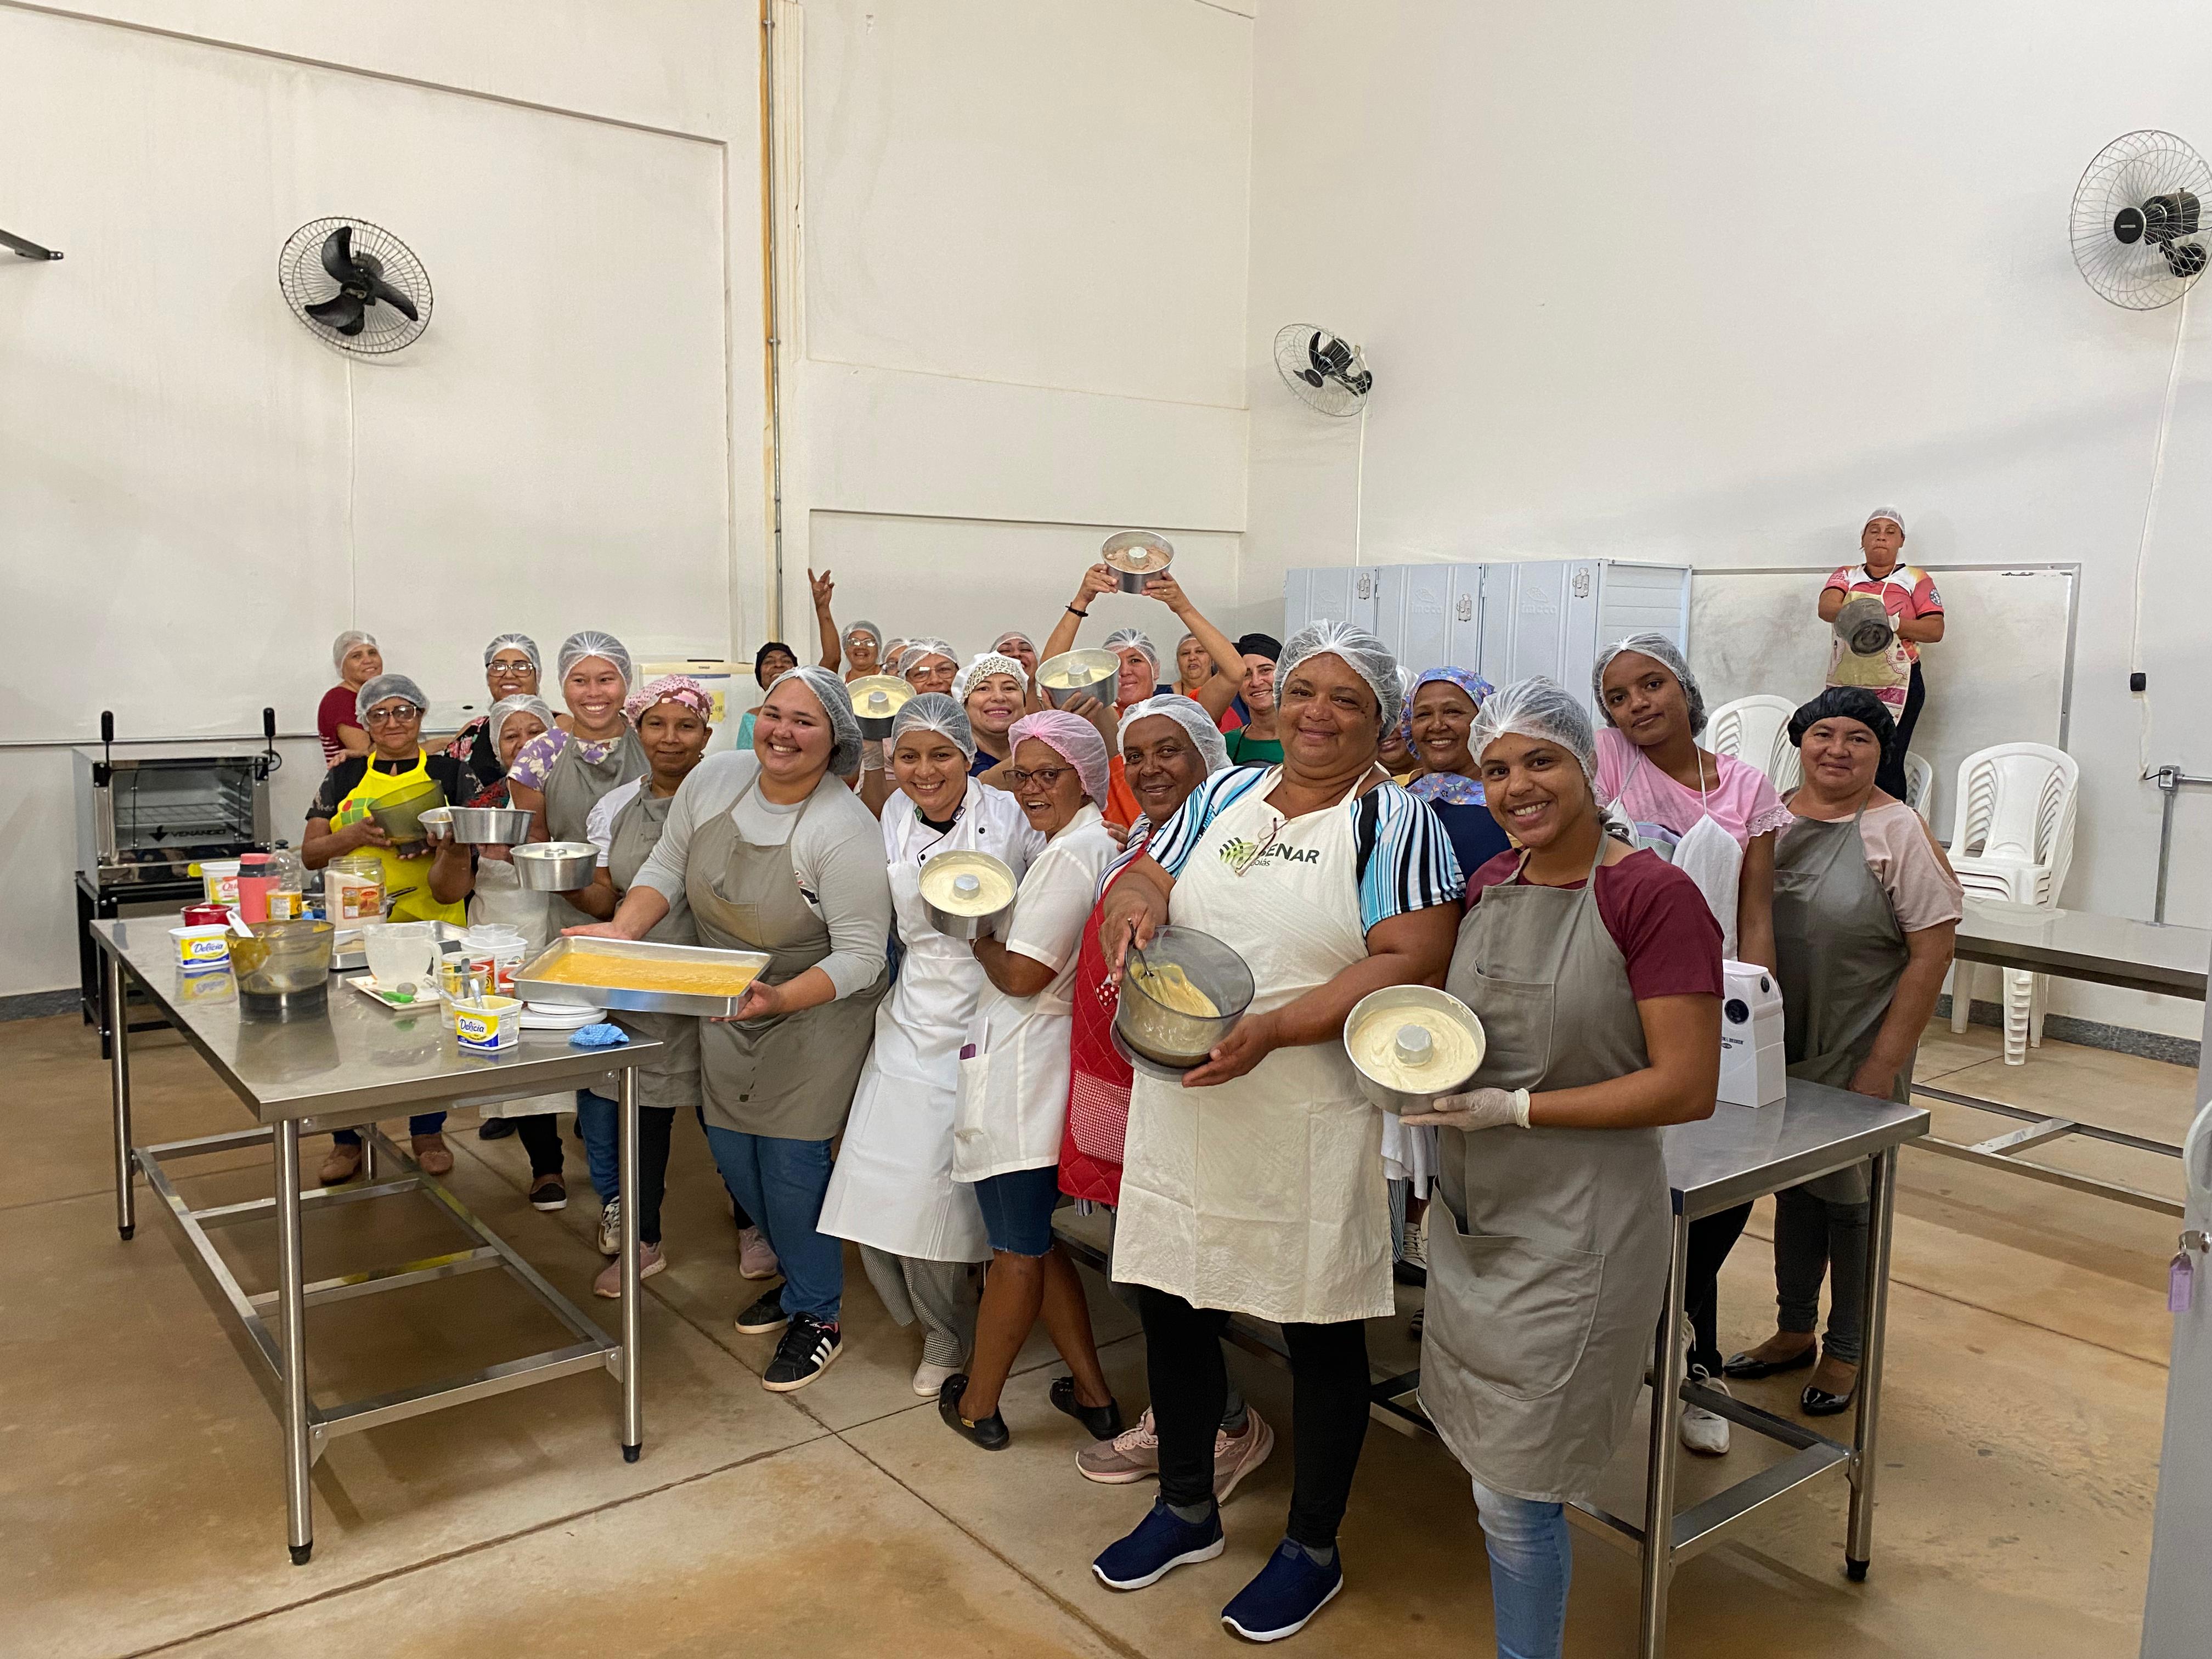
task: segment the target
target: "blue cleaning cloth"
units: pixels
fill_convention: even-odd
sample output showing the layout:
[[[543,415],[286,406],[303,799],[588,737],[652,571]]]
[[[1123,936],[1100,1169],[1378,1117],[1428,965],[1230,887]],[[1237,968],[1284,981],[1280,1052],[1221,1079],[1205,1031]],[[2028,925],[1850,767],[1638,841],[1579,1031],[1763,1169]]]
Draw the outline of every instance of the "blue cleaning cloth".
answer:
[[[587,1049],[596,1049],[626,1045],[630,1040],[627,1033],[616,1024],[603,1022],[582,1027],[573,1033],[569,1040],[570,1045]]]

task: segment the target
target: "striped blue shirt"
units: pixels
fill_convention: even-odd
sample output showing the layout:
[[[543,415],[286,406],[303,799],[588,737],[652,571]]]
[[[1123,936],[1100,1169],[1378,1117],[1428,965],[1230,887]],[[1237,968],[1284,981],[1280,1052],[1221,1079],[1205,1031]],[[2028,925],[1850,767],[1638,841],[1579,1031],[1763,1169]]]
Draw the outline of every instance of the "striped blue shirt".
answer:
[[[1462,899],[1466,884],[1443,826],[1425,804],[1395,783],[1386,783],[1346,801],[1340,809],[1353,816],[1363,932],[1395,916]],[[1145,850],[1170,877],[1179,877],[1212,820],[1276,770],[1271,766],[1232,767],[1207,778],[1158,832]]]

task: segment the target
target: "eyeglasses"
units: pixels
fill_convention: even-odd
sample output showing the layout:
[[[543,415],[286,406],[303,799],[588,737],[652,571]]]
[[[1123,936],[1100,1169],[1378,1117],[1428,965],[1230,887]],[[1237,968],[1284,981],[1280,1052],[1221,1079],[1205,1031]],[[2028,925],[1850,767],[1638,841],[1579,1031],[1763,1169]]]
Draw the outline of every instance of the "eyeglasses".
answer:
[[[1033,770],[1012,769],[1009,772],[1010,780],[1018,787],[1024,787],[1033,781],[1047,791],[1055,788],[1061,779],[1074,771],[1073,767],[1042,767]]]
[[[395,709],[377,708],[368,711],[363,717],[365,727],[411,724],[421,719],[421,711],[410,705],[405,705]]]

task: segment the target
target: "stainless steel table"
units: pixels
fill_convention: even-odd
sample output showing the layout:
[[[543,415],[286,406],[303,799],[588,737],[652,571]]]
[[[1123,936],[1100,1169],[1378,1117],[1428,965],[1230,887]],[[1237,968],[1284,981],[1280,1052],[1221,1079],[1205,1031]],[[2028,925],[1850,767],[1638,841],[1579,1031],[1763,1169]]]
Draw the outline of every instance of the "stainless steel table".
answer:
[[[2212,932],[2070,910],[2049,910],[1969,896],[1957,934],[1956,956],[1961,960],[2203,1001],[2207,996],[2207,967],[2212,964]],[[2079,1136],[2179,1159],[2179,1146],[1929,1085],[1915,1085],[1916,1093],[2021,1121],[2028,1127],[1976,1143],[1956,1143],[1930,1136],[1919,1143],[1930,1152],[2022,1174],[2036,1180],[2179,1217],[2185,1207],[2176,1200],[2126,1185],[2033,1162],[2021,1154],[2067,1136]]]
[[[1611,1514],[1594,1504],[1569,1505],[1569,1518],[1641,1556],[1643,1573],[1638,1655],[1654,1659],[1664,1653],[1668,1592],[1674,1567],[1717,1542],[1726,1531],[1790,1491],[1839,1471],[1852,1486],[1845,1554],[1846,1577],[1863,1581],[1870,1561],[1897,1147],[1928,1132],[1928,1111],[1793,1079],[1785,1102],[1759,1109],[1720,1104],[1711,1119],[1667,1131],[1666,1152],[1672,1208],[1672,1240],[1667,1293],[1656,1341],[1644,1514],[1639,1520]],[[1863,1160],[1872,1160],[1872,1212],[1866,1275],[1864,1332],[1852,1440],[1846,1445],[1704,1385],[1656,1386],[1682,1373],[1688,1224]],[[1680,1419],[1686,1401],[1791,1448],[1792,1455],[1682,1511],[1674,1508]],[[1376,1380],[1370,1406],[1376,1419],[1404,1432],[1435,1432],[1418,1405],[1419,1370]],[[1287,1364],[1287,1353],[1275,1328],[1237,1316],[1229,1322],[1228,1338],[1261,1357]],[[1061,1235],[1072,1254],[1103,1272],[1106,1257],[1093,1243]]]
[[[331,978],[326,1016],[278,1022],[244,1018],[228,974],[185,975],[176,964],[167,917],[94,921],[112,1032],[110,1051],[118,1230],[125,1241],[136,1231],[135,1177],[142,1174],[179,1225],[192,1255],[273,1370],[284,1432],[290,1559],[304,1565],[313,1549],[310,1473],[331,1438],[586,1370],[606,1369],[621,1381],[623,1455],[635,1462],[643,1440],[637,1363],[640,1299],[636,1206],[623,1205],[620,1341],[612,1340],[374,1126],[378,1119],[424,1109],[487,1103],[587,1085],[613,1071],[619,1073],[619,1166],[623,1191],[635,1192],[638,1134],[635,1066],[659,1048],[647,1040],[599,1052],[571,1048],[564,1034],[526,1033],[517,1048],[498,1055],[464,1054],[432,1004],[422,1013],[392,1014]],[[307,1392],[305,1309],[492,1268],[503,1269],[527,1289],[576,1339],[568,1345],[426,1385],[319,1407]],[[159,1145],[132,1145],[129,1027],[123,1012],[131,978],[259,1121],[259,1128]],[[474,1241],[470,1249],[309,1284],[303,1282],[301,1219],[305,1210],[408,1194],[424,1197]],[[275,1197],[196,1210],[184,1201],[163,1167],[169,1161],[266,1144],[273,1147]],[[211,1242],[212,1229],[274,1214],[277,1234],[276,1291],[249,1295]],[[301,1190],[300,1137],[350,1126],[363,1130],[364,1178],[359,1184]]]

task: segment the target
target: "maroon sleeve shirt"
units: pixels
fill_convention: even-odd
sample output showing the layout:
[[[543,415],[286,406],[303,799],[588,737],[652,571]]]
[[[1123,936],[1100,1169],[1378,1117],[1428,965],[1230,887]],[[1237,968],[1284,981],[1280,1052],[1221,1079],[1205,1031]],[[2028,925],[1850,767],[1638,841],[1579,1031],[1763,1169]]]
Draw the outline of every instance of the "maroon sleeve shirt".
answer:
[[[1722,933],[1700,890],[1688,877],[1647,849],[1639,849],[1618,863],[1597,870],[1595,897],[1601,921],[1624,957],[1632,994],[1638,1000],[1673,995],[1722,994]],[[1478,902],[1483,889],[1516,880],[1520,853],[1510,851],[1491,859],[1474,872],[1468,887],[1469,903]]]

